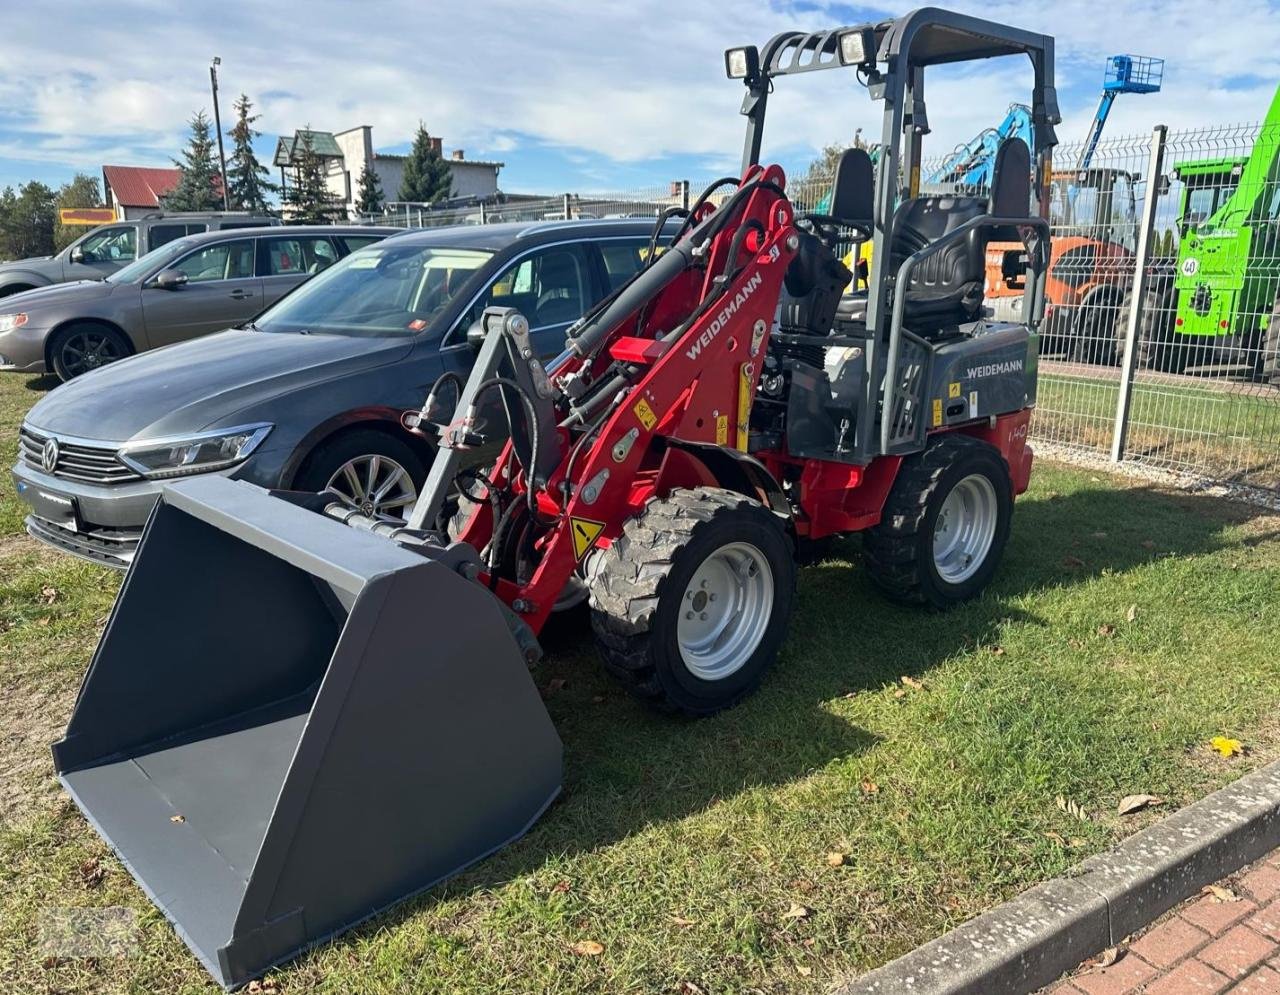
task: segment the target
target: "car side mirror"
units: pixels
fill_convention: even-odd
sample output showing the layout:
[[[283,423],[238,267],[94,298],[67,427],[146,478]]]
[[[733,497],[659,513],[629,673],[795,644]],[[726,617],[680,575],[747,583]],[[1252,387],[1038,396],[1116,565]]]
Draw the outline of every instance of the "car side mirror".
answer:
[[[78,246],[71,249],[69,256],[71,262],[76,263],[82,263],[86,261],[86,256],[83,249]]]
[[[164,269],[155,276],[153,285],[159,289],[174,290],[188,283],[188,275],[183,271],[176,269]]]

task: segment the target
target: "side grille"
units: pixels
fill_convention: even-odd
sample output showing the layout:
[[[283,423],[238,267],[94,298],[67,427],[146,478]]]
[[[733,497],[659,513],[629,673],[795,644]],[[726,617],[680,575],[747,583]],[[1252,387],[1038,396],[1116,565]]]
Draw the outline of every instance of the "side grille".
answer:
[[[59,456],[52,475],[59,478],[94,484],[112,484],[142,479],[140,475],[119,461],[114,447],[97,446],[58,440]],[[25,464],[46,473],[43,463],[43,450],[48,437],[23,426],[19,438],[19,457]]]

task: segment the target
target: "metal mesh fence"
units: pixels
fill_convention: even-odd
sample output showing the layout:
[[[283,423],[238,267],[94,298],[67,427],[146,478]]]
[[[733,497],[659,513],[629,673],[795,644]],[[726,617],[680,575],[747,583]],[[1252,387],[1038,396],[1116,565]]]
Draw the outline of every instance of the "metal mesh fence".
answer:
[[[1053,236],[1034,437],[1057,446],[1084,452],[1109,453],[1120,438],[1122,458],[1207,478],[1280,490],[1280,125],[1255,124],[1111,138],[1101,141],[1086,164],[1081,144],[1057,147],[1049,207]],[[509,195],[445,209],[409,204],[390,205],[386,213],[361,219],[369,223],[417,227],[590,218],[655,217],[666,207],[690,205],[712,180],[703,178],[617,192],[532,197]],[[993,319],[1017,319],[1022,304],[1022,245],[993,243],[985,249],[985,297]],[[1119,417],[1140,237],[1149,197],[1154,197],[1145,290],[1139,303],[1127,418],[1121,431]],[[961,149],[922,164],[922,193],[984,195],[983,179],[960,186],[947,171]],[[790,195],[799,210],[815,210],[831,188],[831,175],[815,169],[791,178]],[[1151,156],[1162,155],[1162,171],[1154,190],[1147,190]]]

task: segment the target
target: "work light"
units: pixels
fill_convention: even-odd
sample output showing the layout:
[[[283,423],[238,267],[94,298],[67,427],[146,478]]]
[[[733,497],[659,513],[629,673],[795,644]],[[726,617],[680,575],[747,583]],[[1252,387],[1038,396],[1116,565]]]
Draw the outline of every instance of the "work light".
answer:
[[[740,48],[730,49],[725,52],[725,62],[727,76],[732,79],[751,79],[757,76],[759,68],[759,55],[756,46],[748,46]]]
[[[840,34],[838,39],[841,62],[845,65],[874,65],[876,54],[874,35],[873,30],[869,28],[850,29]]]

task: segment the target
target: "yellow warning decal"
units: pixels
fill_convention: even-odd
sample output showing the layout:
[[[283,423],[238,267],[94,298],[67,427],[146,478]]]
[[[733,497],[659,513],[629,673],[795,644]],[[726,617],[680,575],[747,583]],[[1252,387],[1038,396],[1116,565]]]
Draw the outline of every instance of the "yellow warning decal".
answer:
[[[754,369],[752,363],[745,363],[740,368],[739,375],[738,400],[736,416],[736,431],[735,446],[739,451],[746,452],[748,447],[748,435],[751,404],[754,392]]]
[[[949,383],[948,392],[948,399],[956,399],[961,397],[961,384],[958,382]]]
[[[605,527],[604,523],[576,517],[570,517],[571,531],[575,553],[575,558],[579,560],[591,549]]]
[[[646,430],[652,430],[657,421],[656,416],[646,400],[642,397],[632,409],[640,422]]]
[[[933,426],[940,426],[943,420],[942,399],[934,399],[932,406],[932,422]]]
[[[716,419],[716,444],[720,446],[726,446],[728,438],[728,415],[719,415]]]

